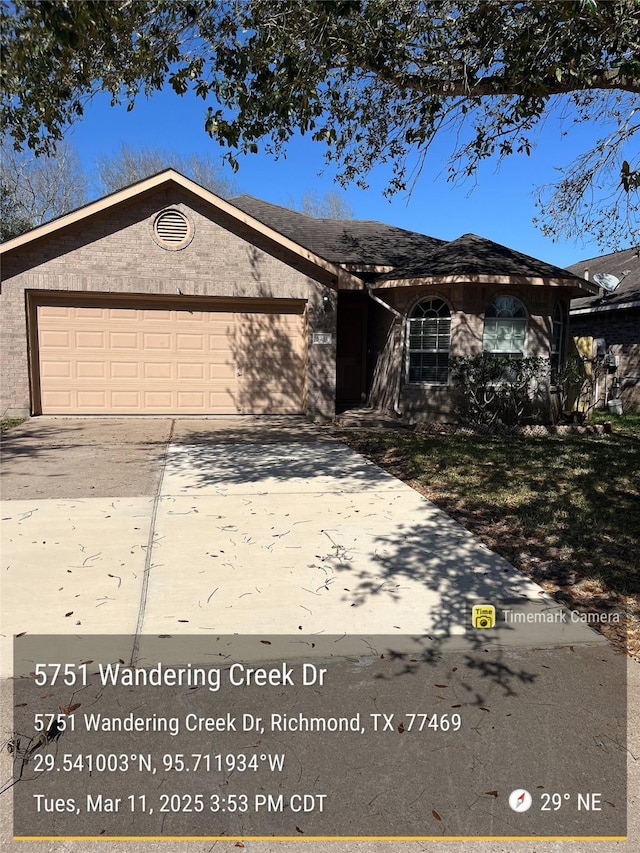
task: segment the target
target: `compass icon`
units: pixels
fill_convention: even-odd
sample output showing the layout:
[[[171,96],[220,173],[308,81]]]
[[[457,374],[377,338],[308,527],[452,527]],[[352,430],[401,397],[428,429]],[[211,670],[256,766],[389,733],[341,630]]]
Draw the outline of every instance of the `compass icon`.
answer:
[[[528,811],[532,804],[532,796],[526,789],[515,789],[509,796],[509,806],[513,811],[521,813]]]

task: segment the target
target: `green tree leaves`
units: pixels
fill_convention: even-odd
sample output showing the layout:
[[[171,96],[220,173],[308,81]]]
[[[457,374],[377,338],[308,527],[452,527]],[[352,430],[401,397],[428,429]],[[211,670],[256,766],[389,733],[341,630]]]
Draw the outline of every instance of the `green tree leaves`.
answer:
[[[574,165],[587,182],[570,181],[573,192],[580,190],[580,228],[594,209],[595,235],[605,241],[633,239],[637,223],[639,158],[632,146],[640,82],[640,12],[636,0],[585,0],[515,3],[505,0],[353,0],[338,3],[315,0],[158,0],[46,3],[19,0],[12,6],[4,5],[0,27],[5,50],[0,86],[3,92],[3,132],[38,152],[50,151],[96,91],[109,91],[115,104],[124,101],[130,109],[140,94],[150,94],[168,84],[181,96],[193,95],[211,103],[202,121],[205,132],[224,147],[226,160],[237,169],[239,154],[263,150],[278,156],[295,133],[303,131],[326,146],[326,159],[337,167],[340,182],[366,186],[369,170],[383,162],[393,166],[388,193],[410,190],[433,140],[444,133],[452,141],[449,177],[473,176],[482,160],[532,152],[539,127],[558,103],[579,122],[604,116],[622,124],[622,130],[608,145],[590,152],[595,158]],[[544,205],[543,226],[550,235],[576,232],[576,219],[552,193],[553,203]],[[621,181],[622,194],[608,198],[602,187],[614,190]],[[566,192],[567,184],[557,184],[554,192]]]

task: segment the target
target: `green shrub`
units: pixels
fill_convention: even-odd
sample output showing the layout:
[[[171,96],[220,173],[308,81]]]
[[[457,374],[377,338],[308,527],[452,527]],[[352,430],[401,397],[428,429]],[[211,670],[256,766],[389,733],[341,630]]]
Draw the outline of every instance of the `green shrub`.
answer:
[[[450,371],[455,391],[456,414],[465,422],[474,426],[490,427],[497,422],[507,425],[518,425],[542,394],[547,392],[550,372],[549,358],[535,357],[516,359],[483,355],[468,357],[455,357],[450,360]]]

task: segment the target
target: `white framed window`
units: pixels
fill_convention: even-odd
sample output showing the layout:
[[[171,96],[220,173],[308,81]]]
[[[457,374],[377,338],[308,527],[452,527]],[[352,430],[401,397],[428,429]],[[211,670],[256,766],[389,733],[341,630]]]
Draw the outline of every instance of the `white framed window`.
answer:
[[[513,296],[501,295],[494,298],[485,311],[485,317],[483,341],[483,352],[488,355],[492,355],[510,358],[523,358],[525,354],[527,318],[526,311],[521,302]]]
[[[445,301],[436,297],[419,301],[412,309],[407,320],[407,379],[409,383],[448,384],[449,355],[451,328],[451,316],[449,307]]]

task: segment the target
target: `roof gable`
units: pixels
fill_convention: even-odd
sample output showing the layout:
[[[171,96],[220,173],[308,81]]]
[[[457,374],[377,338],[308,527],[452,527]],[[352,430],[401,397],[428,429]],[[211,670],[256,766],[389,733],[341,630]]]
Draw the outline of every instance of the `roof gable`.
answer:
[[[0,254],[7,254],[40,239],[44,238],[91,217],[102,213],[122,204],[130,203],[145,194],[164,186],[175,184],[195,196],[201,201],[210,205],[229,219],[247,227],[258,236],[262,248],[269,250],[269,245],[277,248],[278,254],[288,253],[290,264],[326,284],[336,284],[339,279],[353,286],[361,286],[361,281],[333,262],[320,256],[208,190],[171,168],[151,177],[135,183],[35,228],[0,245]]]

